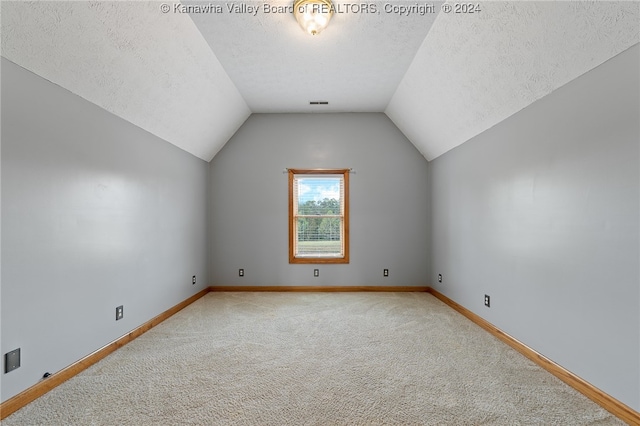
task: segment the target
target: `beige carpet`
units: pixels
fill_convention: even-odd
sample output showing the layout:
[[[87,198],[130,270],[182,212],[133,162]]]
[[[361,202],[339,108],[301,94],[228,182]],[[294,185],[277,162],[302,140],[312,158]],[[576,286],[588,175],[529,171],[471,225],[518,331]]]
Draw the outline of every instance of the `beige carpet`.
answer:
[[[211,293],[123,348],[4,420],[2,425],[382,425],[621,425],[619,420],[426,293]]]

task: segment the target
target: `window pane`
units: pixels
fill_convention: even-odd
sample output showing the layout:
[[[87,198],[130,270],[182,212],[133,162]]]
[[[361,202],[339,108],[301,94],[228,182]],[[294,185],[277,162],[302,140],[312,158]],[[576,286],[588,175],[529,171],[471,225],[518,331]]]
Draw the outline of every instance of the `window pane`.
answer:
[[[341,219],[337,218],[305,218],[297,219],[297,256],[342,256],[342,232]]]
[[[342,181],[341,177],[321,177],[314,176],[310,177],[297,177],[297,213],[300,215],[341,215],[341,203]]]

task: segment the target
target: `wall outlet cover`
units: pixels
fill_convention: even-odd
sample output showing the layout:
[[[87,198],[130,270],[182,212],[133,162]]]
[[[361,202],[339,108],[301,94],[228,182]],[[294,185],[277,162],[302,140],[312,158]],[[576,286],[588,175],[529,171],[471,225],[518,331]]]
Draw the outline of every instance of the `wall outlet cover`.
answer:
[[[122,319],[124,314],[123,311],[123,305],[119,305],[121,306],[116,307],[116,321]]]
[[[484,304],[486,307],[490,307],[490,297],[489,295],[485,295],[484,298]]]
[[[193,275],[192,278],[192,285],[195,285],[196,283],[196,275]]]
[[[11,351],[5,354],[5,373],[12,371],[20,367],[20,359],[21,357],[20,348]]]

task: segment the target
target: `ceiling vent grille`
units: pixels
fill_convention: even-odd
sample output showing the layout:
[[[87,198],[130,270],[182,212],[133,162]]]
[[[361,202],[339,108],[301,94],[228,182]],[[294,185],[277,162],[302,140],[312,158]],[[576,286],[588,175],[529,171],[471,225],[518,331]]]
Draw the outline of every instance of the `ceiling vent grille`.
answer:
[[[327,101],[310,101],[309,104],[312,105],[327,105],[330,103]]]

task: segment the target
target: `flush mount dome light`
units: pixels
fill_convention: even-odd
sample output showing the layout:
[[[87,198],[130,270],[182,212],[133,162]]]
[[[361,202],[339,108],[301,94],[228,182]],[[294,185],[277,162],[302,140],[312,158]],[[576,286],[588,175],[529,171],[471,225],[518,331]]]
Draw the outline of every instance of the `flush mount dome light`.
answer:
[[[294,15],[299,24],[308,34],[315,35],[319,34],[328,24],[333,12],[333,6],[330,0],[294,0]]]

